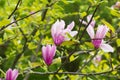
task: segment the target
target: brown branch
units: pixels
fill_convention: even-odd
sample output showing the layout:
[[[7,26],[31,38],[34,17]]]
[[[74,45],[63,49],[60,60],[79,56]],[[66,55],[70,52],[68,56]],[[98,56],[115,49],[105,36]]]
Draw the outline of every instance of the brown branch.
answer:
[[[97,55],[98,51],[96,51],[96,53],[86,62],[85,62],[77,72],[81,72],[82,69],[93,60],[93,58]]]
[[[49,6],[51,6],[49,7],[47,7],[43,9],[38,10],[24,17],[10,23],[6,25],[1,27],[0,30],[1,31],[8,27],[9,26],[17,22],[27,18],[41,11],[43,11],[47,9],[48,9],[53,5],[59,1],[61,0],[59,0],[55,2],[50,4]]]
[[[18,3],[17,3],[15,8],[11,14],[9,15],[8,19],[12,18],[11,17],[15,12],[18,8],[19,5],[22,0],[18,0]]]
[[[57,72],[59,73],[53,72],[36,72],[29,70],[30,75],[31,74],[44,75],[52,75],[59,74],[63,74],[68,75],[66,74],[73,75],[86,76],[92,76],[90,75],[94,76],[92,75],[96,76],[94,75],[106,76],[104,75],[109,74],[113,72],[114,71],[120,72],[119,67],[120,65],[117,66],[113,69],[107,71],[101,72],[95,72],[87,73],[73,72]],[[28,71],[23,72],[26,73],[28,73]]]
[[[13,70],[15,67],[15,66],[20,58],[21,58],[22,54],[24,53],[27,46],[27,39],[24,33],[20,27],[19,29],[23,36],[25,40],[22,50],[20,53],[16,54],[16,56],[11,67]]]
[[[27,18],[37,13],[46,9],[45,7],[45,9],[37,10],[37,11],[30,14],[24,17],[14,21],[6,25],[1,28],[0,27],[0,31],[4,30],[4,29],[13,24],[17,22]],[[47,8],[49,8],[48,6]]]
[[[115,69],[113,70],[106,71],[104,72],[92,73],[86,73],[74,72],[61,72],[55,73],[57,72],[32,72],[31,70],[30,74],[34,74],[43,75],[52,75],[59,74],[63,74],[76,75],[84,76],[97,75],[101,75],[108,74],[114,71],[120,71]]]
[[[88,15],[87,15],[85,16],[84,16],[80,22],[79,26],[78,33],[76,37],[76,40],[79,36],[80,31],[83,21]],[[86,11],[87,14],[88,12],[91,7],[90,5]]]
[[[96,7],[96,8],[93,13],[91,18],[87,25],[86,24],[85,28],[82,33],[79,40],[80,42],[82,38],[85,33],[85,32],[87,28],[91,22],[94,16],[97,11],[97,9],[98,9],[100,4],[99,3]]]

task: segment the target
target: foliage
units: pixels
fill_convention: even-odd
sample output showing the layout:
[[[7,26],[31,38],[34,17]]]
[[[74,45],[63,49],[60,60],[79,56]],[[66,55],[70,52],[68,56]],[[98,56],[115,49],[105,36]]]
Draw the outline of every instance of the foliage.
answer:
[[[5,74],[8,69],[11,68],[15,68],[19,70],[19,75],[17,79],[18,80],[74,80],[116,80],[120,79],[120,38],[120,8],[116,9],[112,9],[112,6],[119,0],[0,0],[0,76],[1,78],[5,78]],[[42,57],[42,50],[41,50],[43,45],[51,44],[52,46],[54,43],[51,34],[51,29],[52,25],[59,19],[60,20],[61,19],[65,21],[66,25],[69,25],[74,20],[75,24],[74,30],[78,30],[78,34],[69,41],[64,41],[61,45],[57,46],[57,50],[52,64],[49,66],[46,65]],[[110,29],[105,38],[105,41],[111,45],[114,49],[114,53],[110,52],[106,53],[104,52],[100,49],[95,49],[93,45],[94,44],[91,44],[90,38],[86,31],[87,26],[82,24],[79,20],[80,19],[84,19],[82,20],[86,21],[86,17],[91,14],[92,14],[95,21],[96,21],[95,30],[99,24],[103,24],[107,26]],[[95,59],[97,55],[101,56],[101,60],[97,62],[97,59]]]

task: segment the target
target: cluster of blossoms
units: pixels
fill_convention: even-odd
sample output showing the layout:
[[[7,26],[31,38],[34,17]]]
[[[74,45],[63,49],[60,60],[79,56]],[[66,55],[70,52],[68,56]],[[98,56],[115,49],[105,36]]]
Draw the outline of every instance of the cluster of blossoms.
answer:
[[[60,45],[61,44],[65,41],[69,41],[70,39],[68,35],[71,35],[69,36],[74,37],[77,33],[77,31],[71,31],[74,27],[75,23],[74,25],[74,22],[72,22],[68,25],[66,29],[65,28],[65,22],[62,20],[59,21],[58,19],[52,26],[51,30],[51,34],[55,45],[50,46],[52,45],[47,45],[42,47],[42,55],[45,62],[48,66],[52,63],[53,57],[55,56],[56,50],[56,46]]]
[[[42,48],[42,55],[45,62],[48,66],[52,63],[53,57],[55,56],[56,50],[56,46],[60,45],[61,44],[65,41],[69,41],[70,39],[68,35],[68,34],[72,37],[73,37],[79,32],[75,31],[72,31],[72,30],[74,27],[75,23],[73,22],[72,22],[68,25],[66,29],[65,28],[65,22],[62,20],[59,21],[58,19],[52,26],[51,30],[51,34],[55,45],[46,45],[46,48],[44,45]],[[92,44],[93,44],[96,49],[100,48],[105,52],[112,52],[114,51],[112,47],[108,44],[105,44],[105,41],[102,39],[104,39],[106,34],[108,31],[109,30],[107,26],[103,25],[99,25],[95,35],[94,31],[95,21],[96,20],[92,20],[88,27],[87,26],[87,31],[91,39]],[[87,25],[91,18],[91,16],[90,14],[87,18],[87,22],[85,21],[83,21],[83,24]]]
[[[72,31],[72,30],[74,27],[75,23],[73,22],[72,22],[68,25],[66,29],[65,28],[65,22],[62,20],[59,21],[58,19],[52,26],[51,30],[51,34],[55,45],[47,45],[42,47],[42,55],[45,62],[48,66],[51,65],[51,64],[56,52],[56,46],[60,45],[61,44],[65,41],[69,41],[70,39],[71,38],[67,35],[71,35],[69,36],[73,37],[79,32],[75,31]],[[104,39],[106,34],[108,31],[109,30],[107,26],[103,25],[99,25],[95,35],[94,31],[95,21],[96,20],[92,20],[88,27],[87,26],[87,31],[91,39],[92,44],[93,44],[96,49],[100,48],[105,52],[112,52],[114,51],[112,47],[109,44],[105,44],[103,39]],[[16,80],[16,79],[18,76],[18,70],[14,69],[15,70],[9,69],[6,73],[6,80]],[[87,22],[85,21],[83,21],[83,24],[87,25],[87,24],[90,20],[91,19],[91,15],[90,14],[87,18]],[[101,59],[102,58],[97,58],[94,60],[100,61]],[[2,80],[1,78],[0,80]]]
[[[16,80],[18,76],[18,70],[14,69],[15,70],[9,69],[8,69],[6,73],[6,79],[4,80]],[[2,80],[1,77],[0,80]]]

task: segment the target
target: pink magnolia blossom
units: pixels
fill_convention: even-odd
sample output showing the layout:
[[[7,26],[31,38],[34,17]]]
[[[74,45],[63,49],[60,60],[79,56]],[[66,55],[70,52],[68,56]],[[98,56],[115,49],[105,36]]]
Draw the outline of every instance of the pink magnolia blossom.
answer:
[[[65,22],[62,20],[59,21],[58,19],[52,26],[51,31],[52,37],[54,41],[55,45],[59,45],[63,42],[65,41],[69,41],[70,39],[68,35],[68,34],[72,37],[74,37],[77,33],[77,31],[71,31],[74,27],[74,22],[72,22],[68,25],[66,29],[64,29],[65,27]]]
[[[100,48],[105,52],[113,52],[114,51],[112,47],[108,44],[105,44],[103,40],[103,39],[108,31],[109,30],[106,26],[102,25],[99,25],[95,35],[93,27],[89,26],[88,25],[87,31],[89,35],[92,40],[92,42],[95,48]]]
[[[8,69],[6,73],[6,80],[16,80],[16,79],[18,76],[18,70],[14,69],[15,70],[9,69]]]
[[[87,25],[92,17],[92,15],[88,15],[87,18],[87,23],[86,21],[82,21],[82,24]],[[89,26],[94,27],[95,25],[95,20],[93,19],[89,25]],[[81,22],[81,19],[80,20]]]
[[[45,62],[48,66],[52,63],[53,58],[55,55],[56,50],[56,46],[55,45],[51,46],[52,45],[46,45],[46,48],[44,45],[42,48],[42,55]]]

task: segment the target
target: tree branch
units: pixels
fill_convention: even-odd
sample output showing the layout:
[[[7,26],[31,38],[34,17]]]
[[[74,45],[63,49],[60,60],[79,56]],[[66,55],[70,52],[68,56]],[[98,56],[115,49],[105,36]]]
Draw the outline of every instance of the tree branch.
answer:
[[[87,28],[91,22],[94,16],[97,11],[97,9],[98,9],[100,4],[99,3],[96,7],[96,9],[95,9],[91,18],[87,25],[86,25],[84,30],[81,35],[79,40],[80,42]]]
[[[96,53],[86,62],[85,62],[77,72],[81,72],[81,71],[85,66],[91,62],[92,59],[93,61],[93,58],[97,55],[98,51],[96,51]]]
[[[83,22],[83,20],[89,15],[85,15],[87,16],[84,16],[80,22],[78,32],[76,39],[79,37],[80,30]],[[89,10],[91,6],[90,5],[86,11],[87,14]]]
[[[12,18],[11,17],[15,12],[18,8],[19,5],[22,0],[18,0],[18,3],[17,3],[15,8],[11,14],[9,15],[8,19]]]
[[[27,46],[27,39],[24,33],[20,27],[19,29],[23,36],[25,40],[22,50],[20,53],[16,54],[16,56],[11,67],[13,70],[15,67],[15,66],[20,58],[21,58],[22,54],[24,53]]]
[[[115,70],[111,70],[104,72],[92,73],[86,73],[74,72],[57,72],[59,73],[53,72],[30,72],[30,74],[34,74],[43,75],[51,75],[60,74],[64,74],[77,75],[84,76],[97,75],[102,75],[110,73],[114,71],[119,71],[120,72],[119,70],[113,69]]]
[[[14,21],[6,25],[1,28],[0,27],[0,31],[4,30],[4,29],[13,24],[17,22],[27,18],[37,13],[46,9],[47,8],[50,8],[48,7],[47,7],[43,9],[38,10],[24,17]]]

